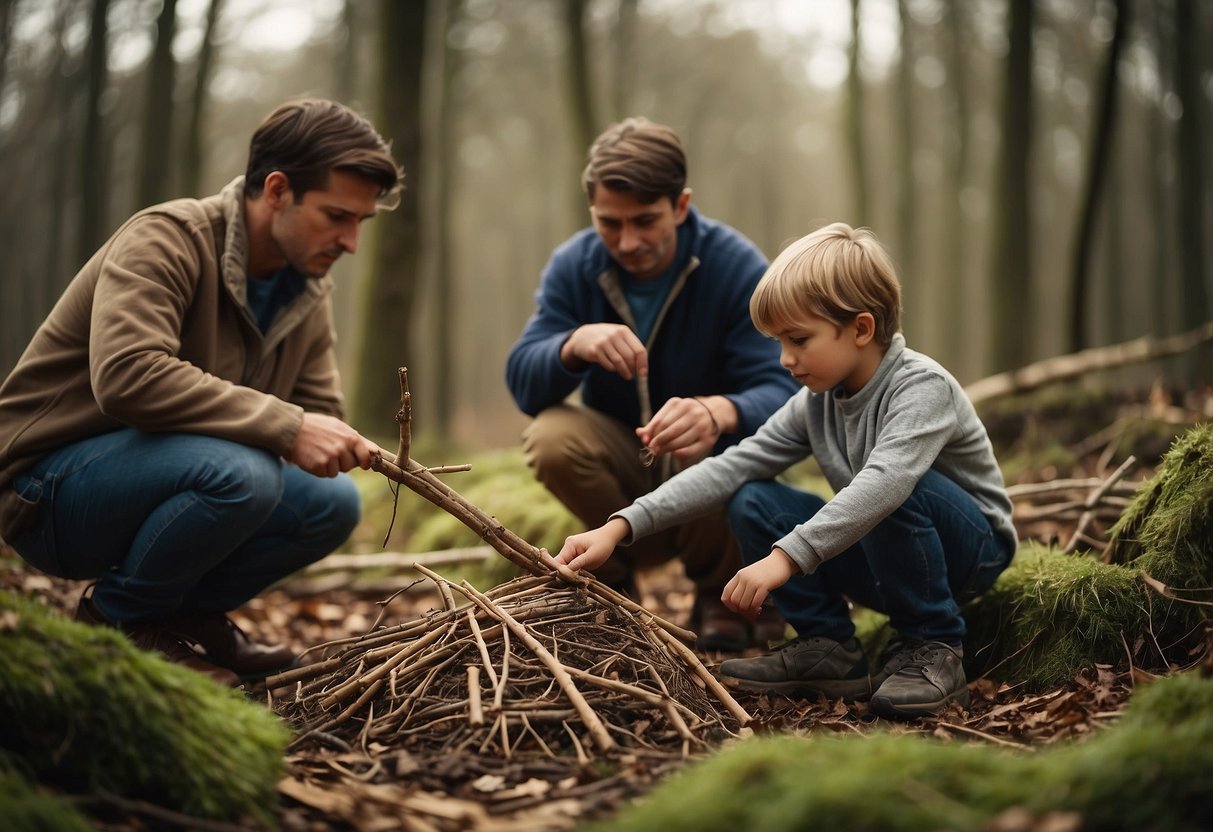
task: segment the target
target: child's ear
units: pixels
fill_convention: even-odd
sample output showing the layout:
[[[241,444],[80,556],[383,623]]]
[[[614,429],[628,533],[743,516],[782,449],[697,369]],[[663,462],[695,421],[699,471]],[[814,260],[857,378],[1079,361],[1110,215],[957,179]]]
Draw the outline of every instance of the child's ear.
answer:
[[[861,312],[856,315],[854,322],[856,334],[856,345],[863,348],[875,338],[876,326],[874,316],[869,312]]]

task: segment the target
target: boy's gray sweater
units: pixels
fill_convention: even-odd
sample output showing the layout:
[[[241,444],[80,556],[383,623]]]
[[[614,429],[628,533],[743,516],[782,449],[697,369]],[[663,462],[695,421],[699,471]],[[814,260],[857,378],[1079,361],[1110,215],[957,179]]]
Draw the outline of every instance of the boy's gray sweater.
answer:
[[[835,494],[823,509],[774,544],[787,553],[806,575],[851,545],[905,502],[918,481],[930,468],[942,473],[972,495],[994,530],[1014,547],[1018,539],[1011,520],[1012,506],[985,429],[963,389],[947,370],[925,355],[906,348],[903,334],[897,333],[871,380],[855,396],[848,396],[841,386],[819,395],[802,388],[753,435],[719,455],[695,464],[613,516],[626,518],[633,531],[625,544],[701,515],[725,503],[746,481],[771,479],[795,463],[813,454]]]

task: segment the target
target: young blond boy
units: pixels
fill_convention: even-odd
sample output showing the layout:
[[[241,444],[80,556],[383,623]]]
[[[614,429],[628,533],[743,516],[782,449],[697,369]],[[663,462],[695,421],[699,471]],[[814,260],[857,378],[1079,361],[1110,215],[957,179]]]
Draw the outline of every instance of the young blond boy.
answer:
[[[836,222],[793,243],[774,260],[752,295],[749,311],[757,329],[780,342],[782,365],[804,386],[749,439],[688,469],[610,517],[602,527],[569,537],[555,560],[576,569],[597,569],[616,548],[724,504],[746,565],[726,585],[721,600],[733,610],[754,617],[769,595],[799,636],[764,656],[723,661],[719,673],[745,688],[870,701],[874,713],[906,718],[940,712],[952,701],[969,704],[961,643],[966,630],[959,605],[987,589],[1010,562],[1017,544],[1009,499],[986,432],[959,383],[937,362],[906,347],[900,328],[900,285],[887,254],[871,232]],[[873,674],[854,634],[848,599],[889,616],[895,636]],[[778,473],[813,454],[835,494],[829,501],[774,480]]]

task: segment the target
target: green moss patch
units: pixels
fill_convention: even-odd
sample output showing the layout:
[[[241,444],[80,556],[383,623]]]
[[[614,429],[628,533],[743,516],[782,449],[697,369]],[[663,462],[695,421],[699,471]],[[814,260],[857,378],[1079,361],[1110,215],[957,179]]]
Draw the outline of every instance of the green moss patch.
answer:
[[[73,793],[109,792],[127,798],[144,800],[194,816],[221,819],[255,818],[264,821],[271,819],[289,730],[274,714],[195,672],[171,664],[156,655],[137,650],[117,632],[80,625],[12,593],[0,592],[0,733],[0,746],[39,781]]]
[[[1213,680],[1187,673],[1160,681],[1138,692],[1123,722],[1081,744],[1068,743],[1032,752],[939,741],[919,735],[877,733],[867,737],[783,736],[744,741],[667,781],[638,806],[598,827],[623,832],[660,829],[664,832],[734,832],[739,829],[787,832],[805,829],[906,830],[980,829],[1009,808],[1023,808],[1035,817],[1054,812],[1078,813],[1087,829],[1144,829],[1199,830],[1213,825],[1213,785],[1205,775],[1213,763]]]

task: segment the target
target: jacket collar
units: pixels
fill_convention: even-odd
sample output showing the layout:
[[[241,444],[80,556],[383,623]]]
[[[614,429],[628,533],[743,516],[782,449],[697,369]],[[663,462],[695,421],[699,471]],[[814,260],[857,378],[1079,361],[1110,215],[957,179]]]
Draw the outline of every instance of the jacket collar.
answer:
[[[225,237],[222,257],[220,263],[221,278],[229,293],[241,308],[247,309],[247,260],[249,247],[244,204],[244,176],[237,176],[219,194],[221,210],[225,221]],[[301,321],[333,290],[332,276],[325,275],[317,279],[308,279],[305,284],[305,290],[286,307],[265,336],[262,350],[269,351],[292,329]],[[249,313],[248,319],[255,331],[259,332]]]

